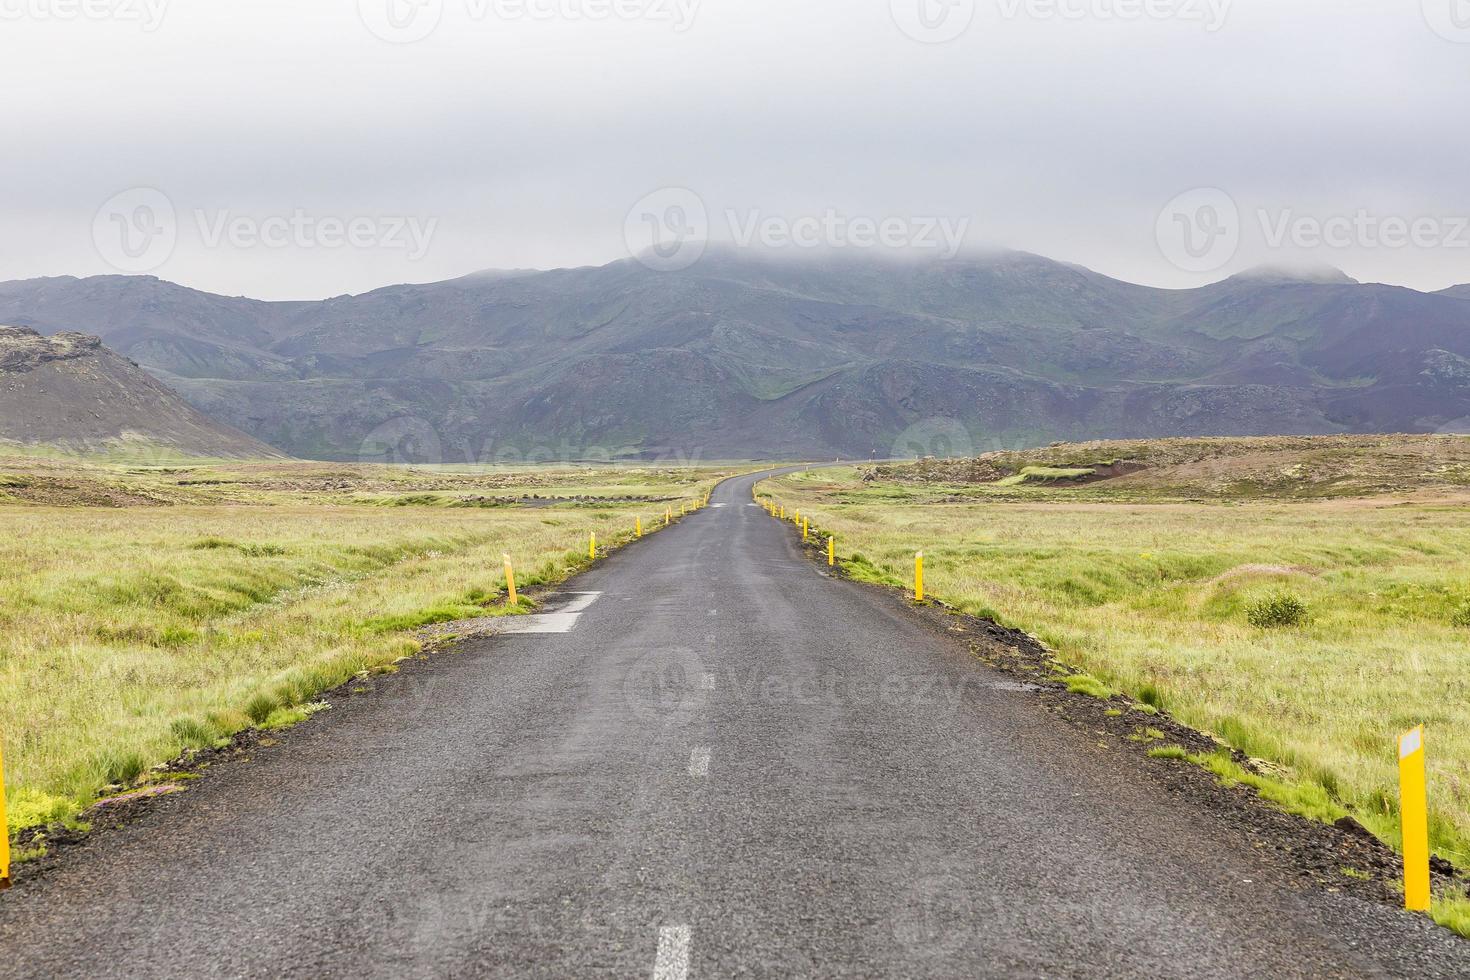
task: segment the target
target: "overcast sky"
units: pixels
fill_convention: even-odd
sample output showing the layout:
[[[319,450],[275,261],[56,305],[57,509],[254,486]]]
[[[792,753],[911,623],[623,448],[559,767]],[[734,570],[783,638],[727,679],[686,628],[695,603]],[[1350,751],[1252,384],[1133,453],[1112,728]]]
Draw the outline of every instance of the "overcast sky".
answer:
[[[1434,289],[1470,280],[1470,0],[820,0],[0,0],[0,279],[142,271],[212,291],[272,298],[312,298],[492,269],[601,264],[637,250],[643,225],[788,249],[867,247],[875,236],[928,253],[995,245],[1026,249],[1150,285],[1194,286],[1263,262],[1328,263],[1357,278]]]

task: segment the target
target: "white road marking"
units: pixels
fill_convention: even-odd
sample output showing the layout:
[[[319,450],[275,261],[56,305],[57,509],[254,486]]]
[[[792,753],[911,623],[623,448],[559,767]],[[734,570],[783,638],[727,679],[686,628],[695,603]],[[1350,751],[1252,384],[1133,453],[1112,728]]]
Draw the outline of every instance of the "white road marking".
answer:
[[[712,508],[722,508],[727,505],[724,503],[714,503],[709,506]]]
[[[702,690],[709,691],[714,691],[716,688],[716,676],[712,673],[705,673],[702,678],[701,685]]]
[[[691,752],[689,767],[690,776],[697,779],[708,777],[711,756],[711,750],[707,748],[696,748]]]
[[[600,598],[602,592],[584,592],[580,593],[565,593],[576,597],[572,602],[558,610],[558,614],[573,614],[583,612]]]
[[[567,593],[573,598],[571,602],[552,613],[523,616],[508,617],[495,624],[494,632],[506,635],[546,634],[568,633],[575,627],[582,613],[594,603],[603,594],[599,592]]]
[[[686,980],[688,973],[688,966],[691,936],[691,928],[687,925],[661,927],[656,960],[652,975],[653,980]]]

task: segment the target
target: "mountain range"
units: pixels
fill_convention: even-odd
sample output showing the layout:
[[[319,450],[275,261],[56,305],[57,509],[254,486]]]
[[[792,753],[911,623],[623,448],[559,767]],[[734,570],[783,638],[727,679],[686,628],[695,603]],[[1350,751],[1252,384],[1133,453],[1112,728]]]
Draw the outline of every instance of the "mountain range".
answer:
[[[1435,293],[1357,282],[1335,271],[1257,270],[1200,288],[1170,291],[1116,280],[1080,267],[1017,251],[919,263],[840,253],[797,260],[733,249],[713,249],[687,271],[657,272],[632,259],[594,268],[482,273],[444,282],[397,286],[319,301],[270,302],[209,294],[151,277],[50,278],[0,283],[0,320],[42,331],[86,331],[150,371],[201,411],[295,455],[318,458],[454,462],[636,457],[739,458],[948,455],[1066,440],[1168,436],[1443,431],[1470,417],[1470,285]]]

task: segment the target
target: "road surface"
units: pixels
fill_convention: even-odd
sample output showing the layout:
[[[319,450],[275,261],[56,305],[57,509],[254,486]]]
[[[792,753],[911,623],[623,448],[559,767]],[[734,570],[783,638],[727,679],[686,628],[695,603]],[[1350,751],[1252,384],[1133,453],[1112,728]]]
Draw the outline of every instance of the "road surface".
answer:
[[[568,584],[564,612],[413,666],[320,714],[247,762],[226,764],[121,829],[95,837],[49,875],[0,897],[0,977],[839,977],[1470,976],[1470,943],[1393,909],[1303,885],[1178,797],[1161,796],[1136,754],[1104,750],[990,672],[888,595],[827,576],[799,554],[791,533],[750,502],[751,476],[723,483],[708,510],[624,550]]]

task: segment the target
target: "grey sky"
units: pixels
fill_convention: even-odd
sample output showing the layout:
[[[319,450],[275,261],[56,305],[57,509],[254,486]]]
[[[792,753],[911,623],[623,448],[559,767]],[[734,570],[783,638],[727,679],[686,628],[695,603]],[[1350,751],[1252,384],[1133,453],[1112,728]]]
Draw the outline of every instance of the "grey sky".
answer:
[[[694,190],[716,239],[761,218],[789,227],[806,218],[967,220],[966,245],[1022,247],[1136,282],[1194,286],[1264,261],[1335,264],[1357,278],[1433,289],[1470,281],[1470,128],[1470,0],[1013,0],[977,0],[967,29],[967,0],[927,0],[930,26],[912,14],[920,0],[581,0],[389,0],[0,0],[0,133],[0,279],[138,269],[219,293],[310,298],[497,268],[592,265],[628,255],[626,225],[635,202],[665,186]],[[156,188],[174,211],[173,238],[132,259],[107,244],[138,212],[135,188]],[[1183,218],[1164,211],[1177,194],[1218,187],[1239,215],[1220,215],[1215,194],[1182,198]],[[1189,227],[1197,250],[1183,253],[1169,237]],[[399,30],[385,17],[389,3],[405,4]],[[1338,244],[1312,246],[1321,225]],[[1224,221],[1235,223],[1233,235],[1208,237]],[[108,200],[122,201],[119,215],[98,212]]]

